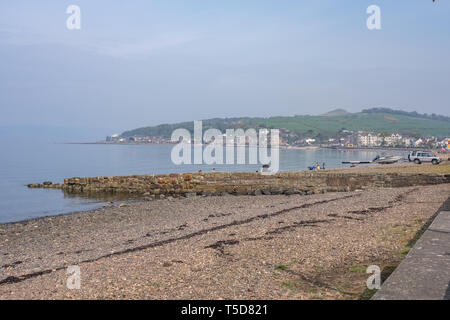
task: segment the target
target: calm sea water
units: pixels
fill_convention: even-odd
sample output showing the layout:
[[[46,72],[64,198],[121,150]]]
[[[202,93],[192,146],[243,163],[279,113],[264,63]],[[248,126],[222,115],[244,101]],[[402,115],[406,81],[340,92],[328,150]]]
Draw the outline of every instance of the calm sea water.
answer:
[[[217,171],[256,171],[260,165],[216,165],[212,166],[202,165],[175,165],[170,161],[171,145],[111,145],[89,144],[58,144],[45,141],[39,141],[20,139],[0,139],[1,150],[0,155],[0,223],[13,222],[27,219],[60,214],[97,208],[103,205],[104,200],[88,199],[67,196],[60,190],[29,189],[25,186],[30,183],[41,182],[49,180],[55,183],[62,183],[64,178],[71,177],[123,175],[162,173],[195,172],[201,169],[206,172],[215,167]],[[317,161],[321,164],[325,161],[327,168],[339,168],[345,166],[340,163],[347,160],[362,160],[373,159],[378,153],[374,151],[343,151],[327,149],[307,150],[282,150],[280,152],[280,171],[297,170],[305,170]]]

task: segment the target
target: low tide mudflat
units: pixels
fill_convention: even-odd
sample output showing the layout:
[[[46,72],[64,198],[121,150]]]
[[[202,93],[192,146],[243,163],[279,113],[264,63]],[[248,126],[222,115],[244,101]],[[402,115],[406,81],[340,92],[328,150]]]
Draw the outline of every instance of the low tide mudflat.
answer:
[[[365,270],[368,265],[377,265],[386,272],[393,269],[403,258],[417,233],[450,196],[450,184],[320,194],[304,196],[294,195],[200,197],[131,202],[87,212],[0,225],[0,299],[100,299],[123,299],[356,299],[364,297],[367,277]],[[69,290],[66,286],[67,277],[66,268],[71,265],[79,265],[81,273],[81,289]]]

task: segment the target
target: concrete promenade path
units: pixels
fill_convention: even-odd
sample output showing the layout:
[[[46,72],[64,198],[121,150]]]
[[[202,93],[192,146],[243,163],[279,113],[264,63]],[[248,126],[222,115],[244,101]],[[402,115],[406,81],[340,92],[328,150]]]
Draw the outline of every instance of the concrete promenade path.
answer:
[[[374,295],[373,300],[450,300],[450,209],[444,208],[448,211],[440,211],[432,223],[398,267],[382,285],[381,289]]]

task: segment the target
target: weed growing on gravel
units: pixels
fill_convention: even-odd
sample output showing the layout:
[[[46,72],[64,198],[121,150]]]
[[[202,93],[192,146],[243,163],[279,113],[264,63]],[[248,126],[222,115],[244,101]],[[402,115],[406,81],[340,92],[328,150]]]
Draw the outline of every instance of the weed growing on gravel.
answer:
[[[286,281],[281,283],[282,286],[287,288],[291,290],[295,290],[296,289],[296,285],[293,283],[289,281]]]
[[[317,265],[316,264],[315,269],[319,271],[324,270],[324,267],[319,265]]]
[[[365,290],[359,298],[359,299],[364,300],[370,300],[373,296],[378,290],[377,289],[373,289],[371,290],[366,288]]]
[[[355,273],[365,273],[366,271],[366,267],[361,265],[354,265],[349,268],[349,270],[350,272]]]
[[[275,267],[275,270],[285,270],[289,268],[287,265],[279,265]]]

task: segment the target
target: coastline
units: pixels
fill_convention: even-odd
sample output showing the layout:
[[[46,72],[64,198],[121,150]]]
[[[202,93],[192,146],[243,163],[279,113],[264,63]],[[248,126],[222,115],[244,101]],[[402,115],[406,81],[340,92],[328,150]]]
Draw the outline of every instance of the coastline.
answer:
[[[363,181],[371,172],[377,176],[376,185],[332,192],[237,195],[225,194],[219,196],[193,195],[175,198],[170,196],[117,201],[97,209],[34,219],[0,225],[0,254],[2,258],[0,284],[0,299],[311,299],[367,299],[374,293],[366,291],[365,282],[367,278],[365,267],[378,264],[385,274],[391,271],[400,263],[421,229],[446,202],[449,207],[450,183],[422,185],[429,176],[444,178],[450,174],[450,162],[438,166],[405,164],[325,170],[321,172],[299,172],[314,177],[349,173],[354,181],[359,174]],[[73,265],[81,267],[82,289],[69,291],[66,286],[66,268]],[[408,175],[421,177],[419,183],[394,187],[378,185],[383,181],[400,178],[403,182]],[[286,172],[286,176],[296,177],[294,172]]]
[[[263,176],[250,172],[223,172],[185,173],[102,177],[66,178],[63,184],[47,182],[29,184],[28,188],[40,188],[63,192],[65,197],[85,198],[95,200],[97,207],[126,202],[144,200],[152,200],[167,197],[188,197],[194,195],[204,196],[245,195],[307,194],[370,188],[372,186],[383,186],[382,180],[391,181],[384,187],[390,187],[394,180],[398,180],[397,186],[413,186],[419,184],[445,183],[450,173],[450,162],[446,161],[437,166],[429,164],[400,163],[387,165],[374,164],[354,167],[336,168],[314,171],[307,170],[293,171],[281,171],[276,175]],[[174,188],[179,183],[193,183],[190,188],[178,193],[173,193],[173,189],[161,189],[173,184]],[[50,217],[88,211],[88,208],[74,211],[47,215],[41,217]],[[39,219],[39,218],[26,218],[14,221],[1,222],[0,225]],[[148,185],[141,185],[142,189],[136,189],[136,182],[141,180]],[[297,181],[304,181],[298,185]],[[368,178],[374,182],[367,181]]]
[[[280,149],[295,150],[307,150],[328,149],[344,151],[350,151],[354,150],[361,151],[373,151],[388,152],[392,151],[397,152],[409,152],[415,150],[430,150],[422,147],[413,147],[409,148],[405,147],[400,148],[394,147],[346,147],[324,146],[319,145],[303,146],[293,146],[279,145]],[[153,145],[175,145],[178,143],[151,143],[129,142],[123,142],[119,143],[113,142],[100,141],[98,142],[64,142],[60,144],[90,144],[97,145],[95,144],[104,145],[140,145],[144,146]],[[203,144],[205,146],[209,144]]]
[[[324,147],[322,148],[328,149],[332,149],[344,151],[349,151],[353,150],[362,151],[372,151],[389,152],[393,152],[391,151],[398,152],[408,152],[408,153],[414,150],[426,150],[428,149],[419,147],[415,148],[408,148],[404,147],[400,148],[392,147]]]
[[[282,171],[272,174],[266,174],[259,172],[203,172],[160,174],[149,174],[122,176],[81,177],[65,178],[63,184],[54,184],[50,181],[29,184],[28,188],[61,189],[69,195],[79,195],[97,198],[102,195],[117,195],[133,197],[162,197],[166,196],[179,197],[192,195],[217,196],[228,194],[236,195],[307,194],[342,191],[348,191],[373,187],[396,187],[435,184],[446,183],[450,182],[450,162],[444,162],[439,165],[425,164],[417,165],[413,163],[399,163],[388,165],[375,165],[323,170]]]
[[[386,268],[396,265],[403,259],[403,252],[416,233],[433,215],[448,197],[450,184],[421,187],[382,188],[359,191],[306,195],[239,196],[239,201],[232,195],[220,197],[199,197],[128,202],[85,212],[37,219],[0,226],[0,251],[3,273],[0,283],[0,298],[7,299],[41,298],[60,299],[115,299],[119,298],[164,299],[205,299],[218,298],[241,299],[364,299],[366,274],[364,265],[376,264]],[[70,265],[80,265],[82,280],[82,290],[68,290],[65,286],[65,268]]]

